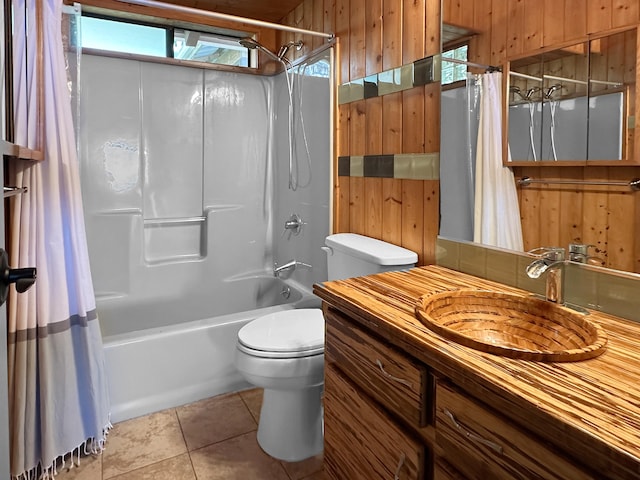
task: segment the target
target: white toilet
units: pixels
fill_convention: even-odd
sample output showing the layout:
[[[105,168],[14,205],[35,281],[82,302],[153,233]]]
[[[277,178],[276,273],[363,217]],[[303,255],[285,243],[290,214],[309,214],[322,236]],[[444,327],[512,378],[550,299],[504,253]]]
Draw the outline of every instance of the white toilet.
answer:
[[[322,452],[323,444],[322,396],[324,368],[324,318],[320,309],[294,309],[269,314],[251,321],[238,332],[235,365],[246,380],[253,385],[264,388],[264,393],[257,436],[258,443],[267,454],[278,459],[291,462],[306,459]],[[412,268],[417,261],[417,254],[401,247],[357,234],[345,233],[327,236],[323,249],[327,252],[329,280],[334,280],[377,273],[386,271]]]

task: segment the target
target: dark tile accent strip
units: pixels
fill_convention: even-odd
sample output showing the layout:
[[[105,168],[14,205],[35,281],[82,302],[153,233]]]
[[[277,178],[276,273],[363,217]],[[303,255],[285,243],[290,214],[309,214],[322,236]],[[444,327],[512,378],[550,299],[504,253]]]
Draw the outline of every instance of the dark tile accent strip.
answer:
[[[356,79],[338,86],[338,104],[341,105],[364,99],[374,98],[388,94],[406,90],[431,83],[440,81],[440,55],[435,55],[418,60],[408,64],[364,77]]]
[[[365,156],[364,161],[364,176],[367,177],[390,178],[394,178],[394,155],[383,155],[375,156]]]
[[[414,62],[414,72],[413,87],[422,86],[433,82],[434,80],[433,57],[427,57],[422,59],[421,59]]]
[[[369,98],[373,98],[378,96],[378,79],[377,74],[375,74],[364,78],[364,97],[365,99]]]
[[[439,153],[430,153],[426,154],[397,154],[354,156],[338,156],[338,176],[353,176],[375,178],[385,178],[427,180],[437,180],[439,176]]]
[[[348,156],[342,156],[338,157],[338,176],[350,176],[350,157]]]

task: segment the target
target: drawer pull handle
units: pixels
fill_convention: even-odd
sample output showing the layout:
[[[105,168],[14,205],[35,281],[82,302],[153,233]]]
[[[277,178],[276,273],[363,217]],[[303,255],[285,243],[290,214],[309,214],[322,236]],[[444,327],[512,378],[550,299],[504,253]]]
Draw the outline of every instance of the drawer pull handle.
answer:
[[[384,376],[394,381],[405,385],[409,387],[410,388],[412,388],[412,383],[404,379],[397,377],[394,376],[385,371],[385,370],[382,363],[379,359],[376,359],[376,363]]]
[[[445,408],[444,412],[450,419],[453,425],[460,431],[470,440],[484,445],[490,448],[502,456],[503,450],[502,446],[496,443],[481,437],[465,429],[465,427],[457,421],[454,415],[449,410]]]
[[[396,471],[394,476],[394,480],[399,480],[400,478],[400,472],[404,464],[406,457],[404,453],[401,453],[401,454],[398,465],[397,466]]]

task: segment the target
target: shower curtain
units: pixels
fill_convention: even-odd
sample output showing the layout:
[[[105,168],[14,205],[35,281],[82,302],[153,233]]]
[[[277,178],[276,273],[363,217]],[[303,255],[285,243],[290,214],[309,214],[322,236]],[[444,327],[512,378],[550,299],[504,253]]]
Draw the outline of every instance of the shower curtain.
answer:
[[[17,295],[12,287],[9,299],[8,344],[11,475],[15,480],[49,478],[63,465],[71,463],[83,453],[102,451],[109,424],[109,408],[101,336],[97,318],[84,229],[78,166],[61,31],[62,0],[14,0],[14,44],[16,72],[15,130],[17,143],[33,148],[39,144],[44,152],[44,161],[34,162],[15,160],[10,163],[9,180],[15,185],[28,187],[28,194],[12,198],[9,250],[12,265],[17,267],[36,266],[39,274],[35,284],[28,292]],[[44,49],[44,138],[38,139],[37,125],[34,45],[36,23],[34,14],[36,2],[41,2],[43,11]],[[26,69],[18,68],[21,59],[26,59]],[[25,27],[31,29],[25,37]]]
[[[502,145],[501,96],[502,72],[492,72],[480,76],[481,98],[477,146],[474,221],[474,242],[514,250],[523,251],[523,244],[519,208],[513,173],[510,169],[502,165]]]

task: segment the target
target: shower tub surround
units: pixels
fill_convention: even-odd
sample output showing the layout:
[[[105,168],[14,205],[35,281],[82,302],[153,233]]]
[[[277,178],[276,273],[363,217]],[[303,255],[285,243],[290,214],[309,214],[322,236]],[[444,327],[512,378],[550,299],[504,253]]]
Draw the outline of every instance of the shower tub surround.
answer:
[[[234,366],[235,339],[239,329],[259,316],[287,309],[320,306],[320,301],[300,286],[271,277],[258,276],[230,281],[225,289],[212,289],[211,298],[194,299],[186,296],[169,304],[145,305],[129,305],[107,299],[99,300],[98,307],[105,329],[118,328],[114,332],[105,331],[104,341],[105,357],[109,370],[109,388],[112,406],[112,421],[117,422],[226,392],[242,390],[251,386],[241,376]],[[126,329],[126,320],[135,320],[144,329],[134,332],[119,332]],[[185,323],[176,323],[177,318]]]
[[[81,63],[79,130],[82,189],[92,274],[105,347],[114,422],[246,387],[232,365],[236,334],[243,324],[270,310],[319,304],[310,294],[312,284],[326,280],[326,260],[320,248],[329,232],[330,158],[329,78],[295,76],[294,85],[303,87],[301,95],[295,92],[296,112],[302,109],[310,154],[307,160],[299,119],[295,148],[301,182],[297,192],[280,191],[288,173],[288,94],[284,74],[270,77],[84,54]],[[313,269],[294,271],[286,283],[273,277],[273,265],[293,259],[313,265]],[[299,235],[281,235],[285,221],[296,211],[305,223]]]

